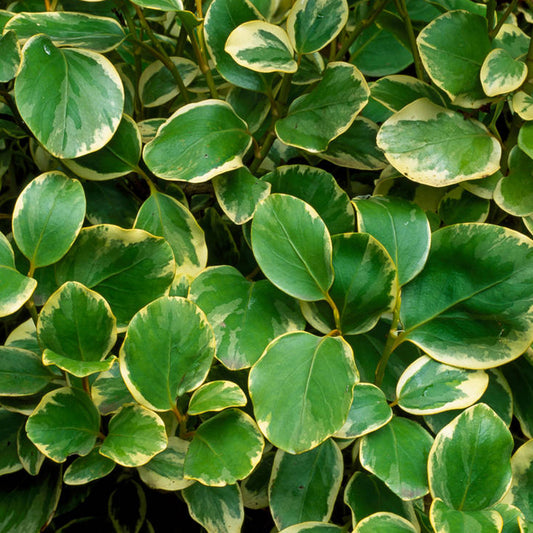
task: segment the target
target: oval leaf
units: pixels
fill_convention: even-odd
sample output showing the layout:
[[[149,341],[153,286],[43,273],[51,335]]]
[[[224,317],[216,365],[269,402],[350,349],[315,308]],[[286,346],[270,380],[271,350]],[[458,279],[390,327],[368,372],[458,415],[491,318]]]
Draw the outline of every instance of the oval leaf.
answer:
[[[529,440],[516,450],[511,459],[512,478],[512,482],[509,490],[504,497],[503,502],[517,506],[522,511],[529,522],[533,522],[533,503],[531,499],[531,495],[533,488],[533,440]]]
[[[519,88],[523,83],[527,76],[527,67],[524,62],[515,60],[507,51],[501,48],[496,48],[489,53],[483,62],[480,73],[480,77],[484,92],[491,97],[512,92]]]
[[[402,517],[389,512],[380,512],[371,515],[365,518],[357,524],[354,533],[416,533],[417,531],[413,524]]]
[[[64,473],[63,480],[66,485],[82,485],[104,477],[111,473],[115,466],[115,462],[103,456],[99,452],[99,448],[94,448],[89,454],[83,457],[76,458],[67,468]]]
[[[220,380],[207,383],[195,390],[189,402],[189,406],[186,412],[190,415],[196,415],[211,411],[220,411],[229,407],[238,407],[246,405],[247,401],[246,395],[238,385],[232,382]]]
[[[499,533],[502,531],[503,521],[502,517],[496,510],[464,511],[460,511],[449,508],[441,499],[437,498],[433,500],[430,510],[430,520],[435,530],[444,533],[453,533],[457,531],[476,531],[480,533]]]

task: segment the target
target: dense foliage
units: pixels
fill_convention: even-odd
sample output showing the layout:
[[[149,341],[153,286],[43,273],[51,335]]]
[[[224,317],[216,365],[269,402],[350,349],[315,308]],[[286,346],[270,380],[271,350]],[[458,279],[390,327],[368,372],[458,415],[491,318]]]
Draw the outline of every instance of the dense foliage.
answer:
[[[529,1],[411,0],[149,0],[17,0],[0,11],[0,312],[0,532],[160,531],[259,532],[524,532],[533,525],[533,110],[533,16]]]

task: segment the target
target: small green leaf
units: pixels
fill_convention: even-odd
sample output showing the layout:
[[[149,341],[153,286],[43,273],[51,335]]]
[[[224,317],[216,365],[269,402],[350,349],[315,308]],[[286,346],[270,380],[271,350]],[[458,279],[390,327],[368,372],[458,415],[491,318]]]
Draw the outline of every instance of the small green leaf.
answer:
[[[324,299],[327,292],[333,281],[333,271],[331,261],[331,239],[326,226],[318,214],[310,205],[299,199],[285,194],[272,194],[258,205],[252,224],[252,248],[257,261],[263,272],[272,283],[291,296],[308,301]]]
[[[78,180],[69,178],[61,172],[52,171],[42,174],[33,180],[23,190],[16,202],[13,217],[13,235],[18,247],[34,267],[42,267],[56,262],[64,256],[72,245],[81,229],[85,215],[86,202],[82,186]]]
[[[512,107],[515,112],[524,120],[529,121],[533,120],[533,97],[525,92],[523,91],[518,91],[513,94],[512,101]]]
[[[18,413],[8,411],[4,409],[0,408],[0,476],[16,472],[22,470],[23,466],[20,461],[16,446],[17,438],[20,428],[24,426],[25,417]]]
[[[139,405],[125,405],[109,421],[108,433],[100,449],[100,453],[119,464],[128,467],[136,467],[144,465],[153,457],[165,449],[168,442],[164,423],[156,413]]]
[[[25,471],[32,476],[36,476],[40,473],[41,468],[45,461],[45,457],[28,438],[24,425],[20,425],[17,437],[17,449],[18,457]]]
[[[122,376],[130,391],[138,402],[152,409],[160,411],[173,410],[177,397],[198,387],[206,379],[216,348],[216,343],[213,331],[201,309],[192,302],[178,297],[161,297],[140,310],[131,320],[120,353],[120,365]]]
[[[433,497],[442,499],[447,506],[460,511],[475,511],[482,510],[499,501],[511,484],[511,467],[510,463],[513,440],[510,432],[503,421],[486,404],[478,404],[465,411],[439,432],[431,449],[428,462],[430,489]]]
[[[63,480],[66,485],[82,485],[104,477],[111,473],[115,467],[115,462],[104,456],[99,453],[99,447],[92,450],[87,456],[76,458],[67,468],[64,473]]]
[[[342,452],[331,438],[323,443],[312,450],[296,455],[289,454],[279,450],[276,454],[269,486],[270,509],[276,525],[280,530],[295,524],[310,521],[329,521],[341,483],[343,470]]]
[[[358,376],[350,346],[340,337],[318,337],[306,332],[296,332],[282,335],[268,345],[263,355],[251,369],[249,377],[249,389],[257,422],[262,431],[272,444],[290,453],[300,453],[314,448],[341,428],[346,420],[353,396],[353,387],[358,380]],[[291,354],[291,370],[287,373],[287,354]]]
[[[362,437],[359,457],[363,467],[381,479],[396,494],[404,500],[411,500],[422,497],[428,492],[427,469],[427,459],[433,440],[429,433],[413,420],[397,417],[393,417],[389,423],[380,429]],[[396,458],[391,463],[391,457]]]
[[[186,412],[190,415],[196,415],[212,411],[219,411],[231,407],[240,407],[246,405],[247,401],[246,395],[238,385],[229,381],[219,380],[206,383],[195,390],[189,402],[189,406]]]
[[[100,373],[93,382],[91,388],[91,396],[95,404],[102,415],[107,415],[116,411],[125,404],[134,402],[133,398],[122,378],[118,362],[108,370]]]
[[[21,59],[21,52],[19,42],[14,31],[8,29],[0,38],[0,57],[2,57],[2,61],[0,63],[0,82],[7,82],[13,79],[17,73]]]
[[[484,92],[491,97],[513,92],[521,86],[527,77],[527,67],[524,62],[515,60],[507,51],[501,48],[495,48],[488,54],[483,62],[480,73],[480,77]]]
[[[219,100],[205,100],[201,102],[189,104],[178,109],[159,129],[155,138],[145,146],[143,155],[146,165],[159,178],[170,180],[186,181],[195,183],[207,181],[215,176],[242,166],[242,158],[252,143],[246,123],[237,116],[229,104]]]
[[[233,484],[249,475],[261,459],[264,446],[264,440],[253,419],[248,415],[237,409],[226,409],[201,424],[196,431],[190,445],[185,459],[184,472],[186,478],[195,479],[206,485],[220,487]]]
[[[466,222],[485,222],[488,217],[490,208],[490,200],[481,198],[471,193],[461,185],[451,189],[441,198],[438,208],[438,215],[442,220],[445,225],[449,225]],[[474,183],[480,180],[474,180]]]
[[[183,5],[182,0],[135,0],[134,3],[142,7],[152,9],[166,11],[178,11],[183,10]]]
[[[354,533],[417,533],[417,530],[411,522],[400,516],[387,512],[378,512],[367,517],[360,521],[354,530]]]
[[[430,510],[430,518],[432,526],[440,533],[454,533],[457,531],[475,531],[481,533],[501,533],[503,525],[503,520],[500,514],[494,510],[464,511],[457,510],[449,508],[441,499],[437,498],[433,500]]]
[[[259,129],[268,115],[271,108],[271,104],[268,98],[265,94],[258,93],[244,89],[235,86],[231,87],[226,97],[226,101],[230,104],[238,116],[247,122],[250,133],[256,133]]]
[[[96,408],[87,394],[79,389],[64,387],[48,393],[44,396],[26,423],[26,429],[28,436],[38,449],[46,456],[56,462],[63,463],[70,454],[87,455],[93,448],[99,433],[100,417]]]
[[[49,38],[41,33],[30,38],[24,46],[22,63],[15,81],[15,100],[21,116],[39,142],[54,156],[64,158],[75,158],[102,148],[112,137],[119,125],[122,115],[124,100],[124,92],[121,79],[110,61],[102,55],[85,49],[63,48],[56,48]],[[44,93],[48,96],[44,99],[40,96]]]

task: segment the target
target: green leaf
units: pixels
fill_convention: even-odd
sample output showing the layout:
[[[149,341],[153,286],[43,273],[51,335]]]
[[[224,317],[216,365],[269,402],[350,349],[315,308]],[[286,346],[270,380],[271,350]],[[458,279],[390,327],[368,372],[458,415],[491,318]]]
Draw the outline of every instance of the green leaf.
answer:
[[[355,215],[347,194],[338,184],[334,177],[328,172],[322,169],[300,164],[279,166],[273,171],[260,178],[271,184],[271,193],[281,193],[290,195],[305,201],[317,211],[329,230],[330,234],[344,233],[354,231],[355,223]]]
[[[489,214],[490,206],[490,200],[481,198],[471,193],[461,185],[451,189],[441,198],[438,208],[438,214],[445,225],[467,222],[485,222]]]
[[[270,23],[258,20],[245,22],[233,30],[228,37],[224,49],[233,59],[236,63],[253,71],[268,73],[273,72],[294,73],[298,69],[298,65],[294,58],[294,52],[289,37],[283,28]]]
[[[17,39],[17,36],[14,31],[8,30],[0,38],[0,57],[2,57],[2,61],[0,64],[0,82],[7,82],[13,79],[17,73],[21,59],[21,52],[19,43]]]
[[[528,121],[533,120],[533,97],[525,92],[523,91],[518,91],[513,94],[512,101],[512,107],[515,112],[524,120]]]
[[[183,9],[183,5],[182,0],[135,0],[134,3],[142,7],[147,8],[158,10],[169,11],[179,11]]]
[[[123,227],[132,227],[139,207],[137,199],[131,196],[120,182],[120,180],[111,180],[109,181],[84,181],[83,185],[87,202],[87,208],[86,217],[88,222],[94,225],[106,223],[117,225]]]
[[[289,12],[287,19],[287,31],[295,50],[300,54],[308,54],[319,51],[332,41],[341,31],[346,24],[348,19],[349,10],[347,0],[297,0]]]
[[[40,356],[28,350],[11,346],[0,346],[0,396],[25,396],[38,393],[51,383],[56,376],[47,368],[43,365]]]
[[[134,314],[145,305],[166,292],[175,276],[175,264],[171,246],[162,238],[156,237],[140,229],[124,229],[113,225],[103,224],[85,228],[81,231],[77,240],[63,260],[56,265],[56,279],[61,284],[70,280],[77,281],[102,295],[107,301],[117,319],[117,329],[123,331]]]
[[[511,458],[512,482],[510,487],[503,500],[504,503],[515,505],[524,513],[525,518],[529,521],[533,521],[533,501],[531,497],[533,489],[533,440],[528,440],[517,449]]]
[[[118,47],[126,37],[124,30],[120,24],[113,18],[97,16],[85,13],[63,12],[57,11],[34,13],[24,12],[16,14],[5,26],[5,30],[13,30],[20,41],[24,42],[37,34],[45,34],[55,46],[68,46],[86,49],[103,53],[108,52]]]
[[[521,533],[525,528],[526,519],[524,513],[518,508],[506,503],[498,503],[490,509],[499,513],[503,520],[503,524],[502,533]]]
[[[133,403],[134,399],[125,384],[120,373],[120,368],[117,362],[108,370],[100,373],[93,382],[91,388],[91,396],[95,405],[103,416],[115,412],[123,405],[129,403]]]
[[[36,332],[35,324],[31,318],[30,318],[13,329],[5,341],[5,347],[9,346],[15,348],[21,348],[32,352],[40,357],[42,353],[37,337]]]
[[[82,186],[78,180],[69,178],[61,172],[53,171],[42,174],[31,182],[23,190],[16,202],[13,217],[13,235],[18,247],[29,260],[32,267],[42,267],[56,262],[64,256],[72,245],[81,229],[85,215],[86,202]]]
[[[37,281],[20,273],[16,268],[14,253],[10,243],[7,239],[4,234],[0,232],[0,317],[7,316],[18,311],[32,295],[37,287]]]
[[[206,379],[216,348],[215,335],[204,314],[198,306],[184,298],[164,296],[152,302],[138,312],[131,320],[120,353],[120,365],[123,378],[134,398],[140,403],[154,410],[163,411],[174,409],[177,397],[198,387]]]
[[[378,512],[367,517],[358,523],[353,533],[415,533],[418,531],[411,522],[402,517],[389,512]]]
[[[133,119],[127,115],[123,115],[120,123],[114,135],[104,147],[90,154],[74,159],[66,159],[62,161],[67,167],[79,176],[85,179],[97,181],[108,180],[123,176],[130,173],[137,168],[141,154],[141,138],[139,130]]]
[[[231,106],[239,117],[243,119],[248,125],[248,129],[252,134],[257,132],[263,123],[271,108],[271,104],[266,95],[237,87],[230,87],[228,94],[227,92],[226,100]]]
[[[482,16],[458,10],[445,13],[435,19],[420,32],[417,38],[417,44],[424,67],[435,85],[447,93],[455,105],[473,108],[477,108],[488,100],[482,88],[480,78],[481,67],[486,57],[492,49],[488,34],[487,19]],[[457,47],[459,41],[461,46]]]
[[[78,282],[67,282],[60,287],[48,300],[40,312],[37,327],[39,342],[44,349],[43,360],[46,365],[55,364],[61,368],[79,377],[83,377],[108,369],[111,361],[104,361],[116,342],[116,320],[104,298],[97,293],[88,289]]]
[[[269,488],[270,509],[275,523],[280,530],[295,524],[310,521],[329,521],[333,511],[333,507],[341,484],[343,471],[343,460],[341,451],[332,439],[329,439],[312,450],[296,455],[289,454],[278,449],[275,458]]]
[[[433,500],[430,510],[430,515],[431,523],[437,532],[444,533],[453,533],[457,531],[475,531],[481,533],[500,533],[502,530],[503,520],[500,514],[494,510],[462,511],[449,508],[441,499],[437,498]]]
[[[207,181],[215,176],[242,166],[242,158],[252,143],[246,123],[237,116],[229,104],[219,100],[206,100],[186,105],[177,110],[159,129],[155,138],[144,147],[144,160],[149,169],[161,179],[184,181],[195,183]]]
[[[156,413],[139,405],[125,405],[109,421],[108,433],[100,449],[100,453],[119,464],[128,467],[136,467],[144,465],[153,457],[165,449],[168,442],[164,423]]]
[[[204,232],[192,214],[184,205],[168,195],[154,191],[142,205],[133,226],[144,230],[154,235],[161,236],[169,243],[172,249],[176,263],[176,272],[177,276],[183,275],[189,278],[195,278],[206,266],[208,252]]]
[[[54,156],[64,158],[75,158],[102,148],[112,137],[119,125],[122,115],[124,100],[124,92],[121,79],[110,61],[102,55],[84,49],[56,48],[48,37],[39,33],[28,40],[22,51],[23,57],[21,66],[15,81],[15,100],[21,116],[38,141]],[[42,94],[46,94],[46,98],[42,98]]]
[[[367,199],[357,198],[353,201],[356,208],[359,230],[370,234],[383,244],[396,265],[400,285],[404,285],[413,278],[422,270],[429,252],[431,235],[429,223],[423,210],[416,204],[397,197],[387,197],[375,196]]]
[[[99,453],[99,447],[92,450],[87,456],[76,458],[66,469],[63,476],[63,480],[66,485],[82,485],[104,477],[111,473],[115,467],[115,462],[104,456]]]
[[[380,429],[362,437],[359,458],[362,466],[382,480],[396,494],[404,500],[412,500],[421,497],[428,493],[427,468],[427,459],[433,440],[429,433],[413,420],[397,417],[393,417],[389,423]],[[395,461],[390,461],[392,456]]]
[[[368,101],[369,93],[369,88],[362,74],[355,66],[342,62],[330,62],[327,67],[322,79],[311,92],[303,95],[294,100],[289,107],[287,116],[277,121],[275,127],[276,133],[281,141],[288,145],[298,147],[311,152],[324,152],[331,141],[346,131],[351,125],[358,114]]]
[[[100,416],[90,398],[85,392],[75,388],[64,387],[45,394],[26,424],[26,430],[29,438],[44,455],[56,462],[61,463],[65,461],[69,455],[76,454],[84,456],[88,454],[94,447],[99,432]]]
[[[501,48],[508,52],[514,59],[525,58],[528,51],[530,40],[529,36],[510,20],[511,23],[504,23],[496,36],[493,40],[493,44],[494,48]]]
[[[108,515],[114,531],[122,533],[130,532],[135,533],[141,533],[146,520],[147,506],[146,495],[144,489],[138,482],[131,478],[126,478],[119,481],[116,487],[110,494],[107,507]],[[146,528],[150,531],[147,524]]]
[[[482,178],[496,172],[499,168],[501,146],[484,125],[474,119],[466,118],[459,113],[434,104],[425,97],[411,103],[387,120],[382,126],[377,136],[377,146],[383,150],[388,161],[399,171],[413,181],[435,187],[441,187],[467,180]]]
[[[338,310],[339,316],[335,321],[330,305],[325,302],[302,302],[302,311],[307,320],[315,329],[326,334],[335,329],[339,329],[343,335],[359,334],[371,330],[377,323],[380,316],[394,308],[398,291],[398,281],[395,267],[386,249],[368,233],[346,233],[332,236],[334,280],[329,293]]]
[[[270,451],[263,454],[261,461],[249,476],[242,481],[240,485],[242,492],[244,507],[252,509],[264,509],[268,507],[269,503],[268,487],[275,455],[274,451]]]
[[[266,91],[267,85],[264,75],[250,70],[236,63],[230,55],[224,50],[227,39],[232,31],[244,22],[263,19],[260,13],[249,0],[213,0],[210,5],[205,15],[204,28],[206,45],[218,71],[224,79],[239,87],[261,92]]]
[[[20,462],[16,444],[17,438],[20,428],[24,425],[25,417],[18,413],[11,412],[0,408],[0,476],[16,472],[22,470],[23,466]]]
[[[258,203],[269,195],[271,188],[270,184],[264,182],[254,177],[247,167],[242,167],[215,177],[213,181],[214,188],[218,203],[224,212],[230,219],[234,223],[239,225],[248,221],[252,218]]]
[[[433,234],[431,250],[424,270],[410,283],[403,288],[401,318],[405,331],[402,335],[416,344],[433,358],[443,363],[466,368],[481,369],[494,367],[517,358],[533,342],[533,318],[529,313],[533,296],[533,290],[530,282],[533,269],[533,243],[525,236],[507,228],[484,224],[460,224],[440,229]]]
[[[397,382],[397,398],[398,404],[404,411],[417,415],[433,414],[448,410],[468,407],[480,399],[488,386],[489,378],[488,374],[483,371],[467,370],[442,364],[426,356],[422,356],[408,367]]]
[[[220,266],[206,269],[192,282],[188,296],[206,313],[207,319],[213,327],[217,341],[217,351],[216,356],[227,367],[233,370],[249,367],[257,361],[270,341],[284,333],[304,329],[305,323],[296,303],[266,280],[254,282],[247,281],[237,270],[229,266]]]
[[[137,468],[141,481],[151,488],[158,490],[175,491],[184,489],[195,482],[184,477],[184,466],[185,458],[190,442],[174,436],[168,438],[168,445],[166,449],[156,455],[147,463]]]
[[[28,437],[24,425],[20,425],[17,436],[17,451],[19,460],[25,471],[32,476],[36,476],[38,475],[45,460],[45,456],[38,450]]]
[[[143,71],[139,79],[139,95],[144,107],[156,107],[164,104],[170,101],[180,93],[174,77],[168,68],[159,60],[157,60],[146,67]],[[189,59],[181,57],[170,57],[170,61],[173,63],[181,77],[185,87],[189,86],[198,75],[200,71],[197,65]]]
[[[321,522],[309,521],[301,524],[297,524],[284,529],[278,533],[341,533],[343,529],[338,526]]]
[[[293,332],[279,337],[269,344],[262,356],[252,368],[249,377],[249,389],[257,422],[262,431],[273,445],[290,453],[301,453],[317,446],[340,429],[346,420],[353,396],[353,387],[358,380],[358,376],[350,346],[340,337],[318,337],[306,332]],[[290,354],[291,367],[287,370],[287,354]]]
[[[478,404],[465,411],[439,432],[432,447],[428,461],[428,470],[431,494],[435,498],[440,498],[447,506],[460,511],[475,511],[482,510],[499,501],[508,489],[511,482],[511,467],[510,462],[513,440],[510,432],[503,421],[486,404]]]
[[[299,199],[285,194],[272,194],[258,205],[252,224],[252,248],[257,261],[264,274],[272,283],[291,296],[308,301],[324,299],[333,281],[333,271],[331,261],[331,238],[325,225],[319,215],[310,205]]]
[[[191,517],[200,524],[210,533],[240,533],[244,519],[244,510],[242,500],[241,492],[238,484],[217,487],[205,486],[200,483],[196,483],[182,491],[183,498],[187,504]]]
[[[519,88],[523,83],[527,76],[527,67],[524,62],[515,60],[505,49],[497,48],[491,51],[486,57],[483,62],[480,73],[481,83],[484,91],[488,96],[492,97],[512,92]]]
[[[359,437],[377,430],[386,424],[391,420],[393,413],[387,402],[384,394],[379,388],[372,384],[368,383],[357,383],[354,388],[354,394],[352,404],[346,421],[342,427],[335,433],[334,437],[350,439]]]
[[[187,410],[187,415],[196,415],[212,411],[219,411],[231,407],[240,407],[246,405],[247,401],[246,395],[238,385],[229,381],[219,380],[206,383],[195,390],[189,402],[189,406]]]
[[[197,480],[206,485],[220,487],[233,484],[249,475],[261,459],[264,446],[264,440],[253,419],[239,409],[226,409],[205,421],[198,427],[190,444],[185,458],[184,473],[186,478]]]

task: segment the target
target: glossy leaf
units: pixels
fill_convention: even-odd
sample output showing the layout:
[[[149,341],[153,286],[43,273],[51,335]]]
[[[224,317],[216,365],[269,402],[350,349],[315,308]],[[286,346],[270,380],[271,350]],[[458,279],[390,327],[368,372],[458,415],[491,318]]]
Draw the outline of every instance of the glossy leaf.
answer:
[[[104,477],[111,473],[115,467],[115,462],[104,456],[99,453],[99,448],[94,448],[87,456],[76,458],[67,468],[64,473],[63,480],[66,485],[82,485]]]
[[[311,521],[329,521],[341,482],[343,470],[343,461],[341,451],[332,439],[328,440],[312,450],[296,455],[289,454],[279,450],[276,454],[269,486],[269,497],[271,513],[279,530],[295,524]]]
[[[434,499],[430,509],[430,516],[431,522],[436,531],[444,533],[453,533],[456,531],[477,531],[481,533],[500,533],[502,530],[503,520],[500,514],[495,510],[461,511],[449,508],[440,498]]]
[[[516,61],[504,48],[496,48],[489,53],[483,62],[480,73],[481,84],[485,93],[491,97],[512,92],[520,87],[527,77],[527,67],[525,63],[521,61]]]
[[[41,267],[54,263],[63,257],[72,245],[81,228],[85,214],[86,203],[83,189],[79,181],[69,178],[61,172],[52,171],[43,174],[31,181],[22,192],[16,201],[13,219],[13,235],[18,247],[34,267]]]
[[[20,461],[16,446],[17,438],[20,428],[24,425],[25,417],[18,413],[11,412],[4,409],[0,409],[0,475],[4,475],[16,472],[22,470],[23,466]]]
[[[304,329],[305,322],[295,302],[265,280],[254,282],[247,281],[237,270],[229,266],[220,266],[206,269],[192,282],[188,296],[206,313],[207,319],[213,327],[217,341],[217,350],[216,357],[231,369],[247,368],[257,361],[270,341],[284,333]]]
[[[2,62],[0,64],[0,82],[7,82],[13,79],[17,73],[21,59],[21,52],[19,43],[17,39],[17,36],[14,31],[7,30],[0,38],[0,54],[2,58]]]
[[[503,500],[503,502],[517,506],[524,514],[525,518],[529,521],[533,521],[533,502],[531,496],[533,488],[533,440],[528,440],[515,451],[511,459],[512,479],[511,485]]]
[[[417,423],[406,418],[394,417],[388,424],[376,431],[362,437],[359,457],[363,467],[381,479],[396,494],[404,500],[412,500],[423,496],[428,492],[427,471],[426,467],[428,455],[433,441],[432,437]],[[395,461],[391,463],[391,456],[395,457]]]
[[[231,87],[225,99],[231,106],[239,117],[247,122],[250,133],[255,133],[261,127],[271,108],[271,104],[266,95],[237,87]]]
[[[523,91],[518,91],[513,94],[512,101],[512,106],[515,112],[523,119],[527,121],[533,120],[533,97],[529,95]]]
[[[380,512],[369,516],[360,521],[354,530],[354,533],[416,533],[417,529],[413,525],[413,524],[402,517],[388,512]]]
[[[254,254],[259,265],[265,275],[272,283],[291,296],[308,301],[323,300],[333,281],[333,271],[331,263],[331,239],[324,223],[317,212],[308,204],[297,198],[283,194],[272,194],[258,205],[252,224],[252,245]]]
[[[215,351],[215,336],[203,312],[193,303],[183,298],[173,297],[162,297],[152,302],[138,312],[130,322],[120,353],[120,367],[123,378],[131,393],[138,402],[158,412],[174,409],[177,397],[198,387],[206,379]]]
[[[122,405],[135,402],[121,376],[118,361],[115,359],[113,366],[108,370],[100,373],[93,382],[91,388],[91,396],[95,405],[103,416],[117,411]]]
[[[333,62],[328,64],[321,81],[312,91],[299,97],[290,104],[287,116],[277,121],[275,127],[276,133],[281,141],[288,145],[298,147],[310,152],[324,152],[331,141],[346,131],[351,125],[357,115],[366,104],[369,96],[368,86],[361,72],[355,66],[342,62]]]
[[[212,411],[219,411],[231,407],[240,407],[246,405],[247,401],[246,395],[238,385],[229,381],[218,380],[206,383],[198,388],[191,397],[187,411],[188,415],[196,415]]]
[[[358,379],[357,370],[354,363],[352,351],[348,344],[340,337],[330,337],[320,338],[306,332],[287,333],[271,342],[258,362],[252,367],[249,377],[249,389],[257,422],[261,430],[272,444],[290,453],[299,453],[312,449],[339,430],[346,420],[353,396],[353,388]],[[291,368],[287,372],[287,357],[290,353]]]
[[[145,305],[165,293],[174,278],[175,272],[175,262],[171,247],[163,238],[156,237],[140,229],[127,230],[113,225],[104,224],[84,228],[80,233],[79,237],[66,256],[56,267],[56,277],[59,284],[69,281],[77,281],[99,293],[107,300],[117,320],[117,328],[123,330],[136,312]]]
[[[465,408],[475,403],[483,394],[487,387],[489,380],[488,374],[483,371],[467,370],[442,364],[426,356],[422,356],[408,367],[397,382],[397,397],[398,405],[405,411],[415,415],[432,414],[452,409]]]
[[[18,458],[25,471],[32,476],[38,476],[45,461],[45,457],[35,446],[28,437],[23,423],[19,428],[17,436],[17,450]]]
[[[508,429],[502,420],[486,404],[478,404],[465,411],[439,432],[432,447],[428,461],[428,468],[431,493],[434,498],[440,498],[447,506],[460,511],[473,511],[482,510],[499,501],[511,484],[511,469],[510,462],[513,440]]]
[[[530,281],[533,268],[533,243],[523,235],[505,228],[486,224],[460,224],[446,227],[433,233],[431,249],[424,270],[409,284],[404,287],[402,297],[401,317],[405,330],[405,336],[438,361],[463,368],[480,369],[494,367],[517,358],[531,343],[533,335],[533,325],[528,309],[533,298]]]
[[[445,225],[467,222],[485,222],[488,217],[490,209],[490,200],[481,198],[471,193],[467,190],[460,185],[449,190],[441,199],[438,208],[438,215],[442,220]],[[474,182],[481,180],[474,180]]]
[[[160,417],[156,413],[138,405],[125,405],[110,419],[107,435],[100,448],[100,453],[123,466],[130,467],[136,467],[144,465],[153,457],[165,449],[168,442],[164,424]]]
[[[263,509],[268,507],[269,503],[268,487],[275,455],[274,451],[265,452],[260,462],[250,475],[240,483],[243,499],[243,503],[246,508],[257,509]]]
[[[489,132],[485,126],[476,120],[466,118],[459,113],[434,104],[425,97],[411,103],[387,120],[382,126],[377,136],[377,146],[383,150],[388,161],[399,171],[413,181],[436,187],[440,187],[468,180],[482,178],[496,172],[499,168],[501,145]]]
[[[237,116],[229,104],[219,100],[206,100],[184,106],[170,116],[159,129],[155,138],[145,146],[143,155],[146,165],[159,178],[197,183],[207,181],[215,176],[242,166],[242,159],[252,142],[245,122]]]
[[[28,40],[22,51],[23,57],[20,69],[15,81],[15,99],[21,116],[38,141],[55,157],[70,158],[78,157],[102,148],[112,137],[120,123],[124,102],[124,92],[121,79],[110,61],[101,55],[85,49],[63,48],[56,48],[49,38],[39,33]],[[44,100],[39,96],[44,92],[48,95]]]
[[[183,9],[183,5],[182,0],[135,0],[134,3],[142,7],[159,10],[170,11],[178,11]]]
[[[281,533],[341,533],[342,529],[338,526],[322,522],[309,521],[301,524],[297,524],[284,529],[279,532]]]
[[[70,454],[87,455],[93,448],[99,433],[100,419],[98,411],[87,394],[79,389],[64,387],[48,393],[44,396],[26,423],[26,430],[30,439],[44,455],[56,462],[63,463]]]
[[[264,440],[253,419],[248,415],[237,409],[227,409],[205,421],[198,427],[190,444],[185,458],[184,473],[186,478],[198,480],[205,485],[219,487],[233,484],[237,481],[246,478],[259,462],[261,458],[264,446]]]

